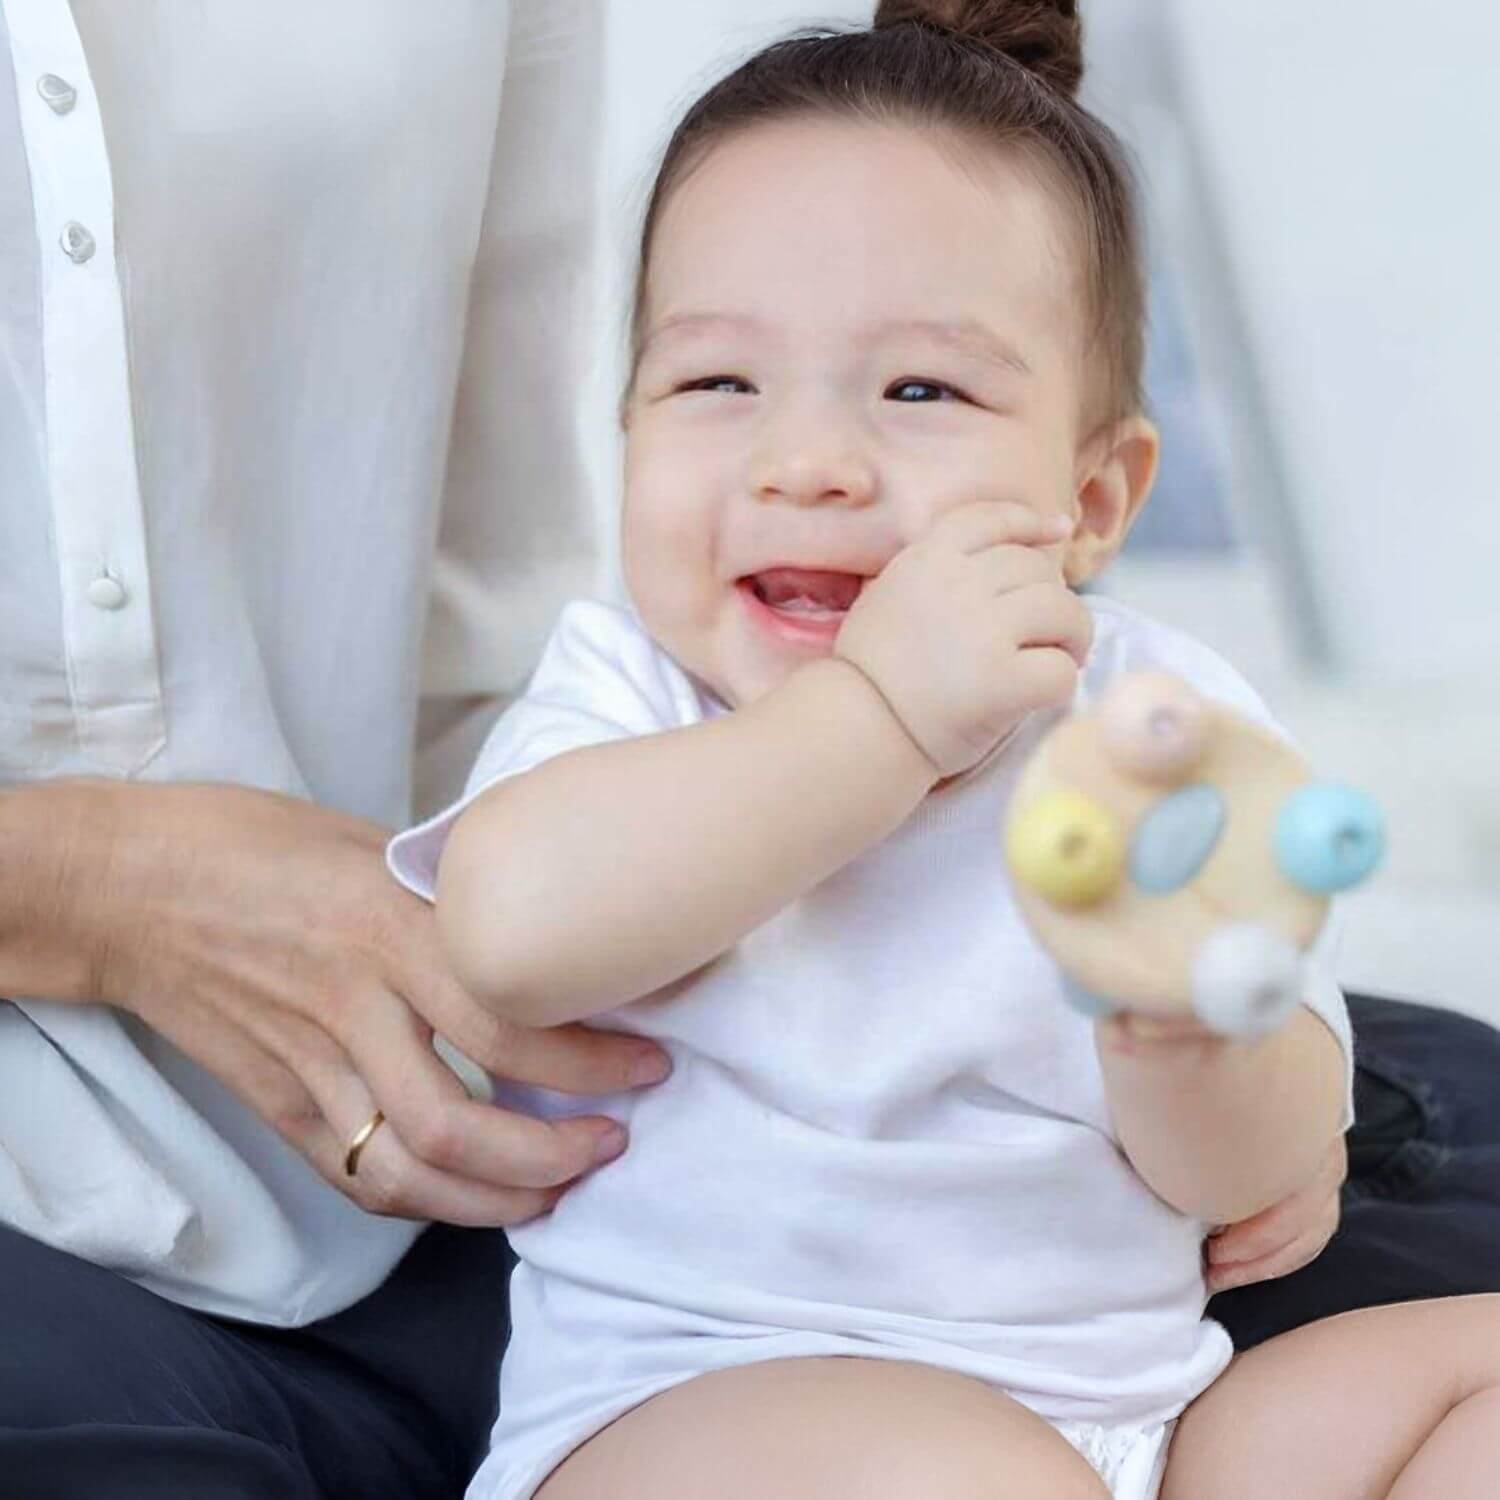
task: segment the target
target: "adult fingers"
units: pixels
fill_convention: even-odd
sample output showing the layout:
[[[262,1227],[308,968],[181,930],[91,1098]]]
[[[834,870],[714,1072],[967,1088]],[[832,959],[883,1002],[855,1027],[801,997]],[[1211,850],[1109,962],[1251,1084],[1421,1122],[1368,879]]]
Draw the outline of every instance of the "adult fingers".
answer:
[[[293,1147],[308,1158],[328,1127],[312,1095],[291,1068],[242,1029],[208,1007],[179,997],[171,1008],[158,1015],[148,1007],[140,1008],[141,1019],[227,1086],[229,1090]]]
[[[664,1050],[649,1040],[602,1031],[577,1024],[541,1029],[524,1027],[494,1015],[476,1002],[450,974],[435,939],[435,926],[430,922],[416,935],[404,958],[398,990],[415,1012],[453,1046],[490,1072],[516,1082],[578,1095],[612,1094],[660,1082],[670,1070],[670,1059]]]
[[[502,1075],[516,1082],[542,1086],[569,1094],[588,1095],[626,1091],[659,1083],[670,1074],[672,1066],[669,1054],[655,1042],[575,1024],[543,1029],[512,1026],[506,1040]]]
[[[388,993],[369,1002],[364,1025],[348,1044],[356,1072],[416,1160],[447,1174],[500,1187],[550,1188],[560,1186],[618,1155],[625,1139],[621,1126],[603,1116],[587,1115],[552,1121],[514,1113],[471,1098],[455,1074],[433,1050],[428,1031],[399,997]]]
[[[256,1036],[204,1005],[185,1005],[179,1000],[157,1028],[168,1040],[216,1076],[305,1159],[328,1184],[368,1212],[420,1220],[436,1218],[471,1226],[511,1226],[543,1212],[555,1201],[556,1194],[524,1190],[492,1191],[418,1172],[400,1144],[391,1138],[374,1149],[387,1127],[376,1132],[353,1179],[345,1168],[350,1141],[374,1113],[370,1095],[327,1037],[293,1017],[280,1016],[281,1026],[261,1015]],[[315,1080],[309,1087],[296,1068]]]
[[[443,1173],[421,1162],[408,1149],[396,1125],[387,1118],[367,1139],[357,1158],[355,1173],[347,1173],[348,1143],[360,1127],[354,1127],[337,1148],[344,1192],[367,1211],[382,1216],[438,1221],[464,1227],[513,1227],[551,1209],[560,1193],[556,1190],[499,1188]]]
[[[381,1215],[447,1222],[470,1227],[512,1225],[543,1211],[555,1201],[556,1192],[519,1181],[492,1182],[447,1171],[419,1158],[402,1136],[403,1125],[420,1112],[422,1101],[403,1096],[384,1096],[368,1086],[351,1061],[331,1066],[322,1051],[304,1060],[304,1078],[331,1132],[310,1157],[329,1182],[367,1211]],[[377,1110],[385,1117],[360,1150],[354,1174],[347,1171],[347,1152],[361,1130],[374,1118]],[[523,1126],[523,1119],[466,1099],[463,1103]],[[456,1079],[434,1056],[433,1061],[446,1077],[440,1087],[462,1090]]]
[[[250,1037],[298,1079],[316,1106],[318,1121],[307,1123],[296,1145],[325,1180],[364,1209],[379,1214],[472,1225],[510,1225],[541,1210],[551,1199],[533,1190],[552,1186],[541,1150],[513,1149],[514,1169],[474,1180],[423,1161],[398,1140],[401,1130],[416,1121],[430,1130],[456,1095],[466,1104],[471,1103],[456,1076],[432,1051],[429,1037],[398,998],[374,986],[329,1004],[361,1055],[359,1063],[334,1036],[292,1011],[234,1003],[234,1018]],[[378,1108],[388,1120],[376,1134],[396,1137],[373,1156],[374,1165],[352,1177],[344,1168],[348,1145]],[[554,1148],[553,1159],[564,1158],[556,1170],[572,1176],[605,1156],[596,1146],[590,1153],[569,1137],[571,1155]],[[469,1122],[471,1132],[484,1124],[494,1135],[499,1118],[512,1122],[511,1134],[525,1121],[481,1105],[472,1106],[488,1113]],[[378,1077],[373,1087],[362,1074],[366,1067]],[[587,1136],[587,1122],[571,1134]],[[392,1028],[406,1018],[405,1032]]]

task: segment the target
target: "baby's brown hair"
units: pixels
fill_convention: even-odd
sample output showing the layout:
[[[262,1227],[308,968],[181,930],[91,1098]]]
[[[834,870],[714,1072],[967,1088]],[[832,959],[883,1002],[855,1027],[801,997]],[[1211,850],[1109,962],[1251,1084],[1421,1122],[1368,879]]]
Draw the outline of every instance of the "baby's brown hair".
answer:
[[[1112,131],[1075,101],[1083,74],[1082,29],[1077,0],[882,0],[868,31],[801,33],[765,48],[708,90],[687,112],[669,141],[651,193],[643,227],[631,329],[631,369],[641,350],[650,252],[655,231],[671,190],[723,139],[760,123],[813,116],[934,125],[1018,155],[1043,172],[1075,223],[1088,308],[1087,349],[1102,358],[1104,374],[1093,396],[1096,418],[1113,423],[1141,410],[1145,330],[1145,300],[1133,178],[1123,151]]]

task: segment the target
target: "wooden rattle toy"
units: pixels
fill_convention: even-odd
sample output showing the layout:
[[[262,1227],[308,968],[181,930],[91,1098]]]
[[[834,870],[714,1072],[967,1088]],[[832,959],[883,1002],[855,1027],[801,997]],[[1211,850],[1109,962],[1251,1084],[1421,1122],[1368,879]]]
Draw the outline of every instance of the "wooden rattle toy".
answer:
[[[1063,971],[1071,1004],[1091,1017],[1126,1009],[1163,1018],[1193,1014],[1210,1029],[1238,1037],[1264,1036],[1286,1022],[1300,1002],[1301,961],[1325,922],[1330,896],[1369,877],[1383,856],[1385,841],[1381,812],[1367,795],[1341,784],[1315,780],[1301,756],[1268,731],[1202,696],[1170,673],[1148,672],[1121,677],[1092,710],[1069,717],[1047,734],[1022,772],[1007,814],[1003,843],[1019,906],[1033,933]]]

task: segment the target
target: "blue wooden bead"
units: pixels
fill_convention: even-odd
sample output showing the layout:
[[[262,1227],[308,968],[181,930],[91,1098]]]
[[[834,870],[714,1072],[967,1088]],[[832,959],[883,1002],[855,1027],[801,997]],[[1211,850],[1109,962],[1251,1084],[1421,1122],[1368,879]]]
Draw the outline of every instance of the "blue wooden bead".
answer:
[[[1061,975],[1064,997],[1071,1008],[1091,1020],[1101,1019],[1115,1013],[1119,1008],[1115,1002],[1096,994],[1077,984],[1066,975]]]
[[[1207,783],[1196,783],[1162,798],[1141,820],[1132,838],[1128,863],[1129,876],[1136,887],[1150,894],[1163,895],[1184,887],[1202,868],[1221,837],[1226,819],[1226,804],[1221,792]]]
[[[1386,842],[1383,817],[1373,800],[1359,790],[1339,783],[1315,782],[1303,787],[1287,799],[1278,817],[1274,837],[1275,858],[1282,873],[1297,886],[1316,894],[1331,894],[1355,886],[1371,874],[1383,858]]]

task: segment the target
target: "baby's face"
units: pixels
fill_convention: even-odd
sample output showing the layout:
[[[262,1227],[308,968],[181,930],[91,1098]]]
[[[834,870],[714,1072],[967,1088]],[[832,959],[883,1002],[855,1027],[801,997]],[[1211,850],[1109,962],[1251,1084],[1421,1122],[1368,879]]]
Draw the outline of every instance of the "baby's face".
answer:
[[[736,707],[758,698],[808,658],[829,653],[853,593],[948,509],[978,499],[1018,499],[1045,513],[1076,510],[1083,411],[1083,295],[1076,251],[1053,199],[1024,166],[912,128],[813,119],[762,126],[727,140],[675,189],[659,222],[649,271],[643,351],[629,408],[622,547],[626,584],[648,630],[687,669]]]

